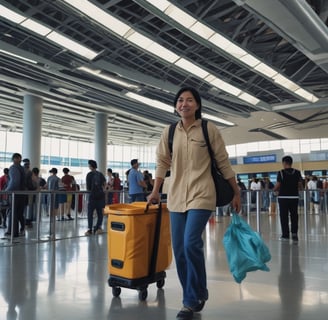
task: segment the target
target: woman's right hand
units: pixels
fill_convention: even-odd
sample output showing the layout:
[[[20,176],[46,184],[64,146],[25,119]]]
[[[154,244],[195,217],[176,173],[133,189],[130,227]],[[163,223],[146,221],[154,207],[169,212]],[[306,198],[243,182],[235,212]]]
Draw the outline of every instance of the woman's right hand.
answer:
[[[147,204],[151,205],[152,204],[158,204],[160,201],[160,194],[158,192],[154,192],[154,191],[150,193],[147,197]]]

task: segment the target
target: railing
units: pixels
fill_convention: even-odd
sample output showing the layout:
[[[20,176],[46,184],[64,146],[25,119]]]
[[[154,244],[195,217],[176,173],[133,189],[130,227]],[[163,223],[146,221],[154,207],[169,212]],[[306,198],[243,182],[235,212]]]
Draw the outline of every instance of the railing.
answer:
[[[44,210],[42,210],[42,198],[46,195],[53,200],[57,194],[72,194],[75,198],[75,207],[72,212],[75,219],[73,222],[74,228],[77,231],[79,227],[78,221],[87,217],[86,211],[87,203],[88,191],[58,191],[43,190],[39,191],[17,191],[10,193],[4,191],[0,191],[0,198],[2,199],[4,194],[11,197],[11,207],[6,207],[15,213],[15,196],[20,195],[35,196],[35,219],[34,223],[35,227],[35,238],[27,240],[36,241],[46,241],[57,240],[56,235],[56,216],[51,214],[51,208],[47,207],[49,219],[44,219]],[[247,221],[250,222],[251,217],[256,216],[256,230],[261,234],[261,216],[263,213],[279,215],[278,199],[271,190],[267,192],[262,190],[256,191],[245,190],[241,192],[242,206],[242,213],[247,216]],[[306,237],[308,226],[308,220],[311,190],[304,190],[299,193],[300,197],[299,204],[299,213],[304,215],[304,228]],[[328,214],[328,189],[324,190],[316,190],[320,195],[320,214]],[[128,202],[128,194],[127,190],[106,192],[106,199],[109,192],[119,194],[118,198],[120,203]],[[6,241],[1,244],[15,244],[13,231],[14,225],[13,220],[10,227],[11,233],[10,238],[1,238]],[[261,208],[263,204],[269,209],[272,202],[276,202],[275,212],[270,212],[270,210],[262,211]],[[80,214],[78,211],[79,196],[83,198],[84,207]],[[41,230],[41,224],[48,221],[49,227],[46,236],[44,230]],[[217,208],[217,215],[219,210],[223,208]],[[0,204],[0,209],[4,208]],[[50,203],[55,203],[52,200]]]
[[[266,213],[271,215],[275,214],[279,215],[279,211],[278,198],[272,191],[259,190],[253,191],[249,190],[241,191],[242,209],[242,213],[247,216],[248,223],[250,223],[250,219],[253,213],[256,215],[256,230],[261,234],[261,214]],[[299,208],[298,213],[304,215],[304,227],[307,234],[308,227],[308,218],[312,192],[317,192],[320,194],[319,201],[319,214],[328,214],[328,189],[318,189],[316,190],[305,190],[299,192]],[[275,212],[270,212],[271,202],[276,202],[275,208]],[[218,215],[221,209],[217,207],[216,214]],[[229,211],[228,205],[225,209]],[[265,203],[265,210],[262,210]]]
[[[11,220],[11,225],[8,221],[8,229],[4,231],[4,233],[8,230],[11,236],[6,237],[2,237],[3,243],[0,240],[0,244],[9,244],[11,245],[22,242],[14,237],[14,227],[15,211],[16,197],[20,195],[24,195],[28,197],[34,197],[33,206],[35,219],[33,220],[34,224],[33,231],[35,238],[27,240],[34,241],[46,241],[57,240],[56,233],[57,218],[60,214],[54,215],[53,210],[56,196],[62,194],[72,194],[75,199],[75,208],[70,212],[74,218],[73,225],[76,231],[78,228],[78,221],[84,218],[87,218],[87,206],[89,191],[61,191],[41,190],[39,191],[16,191],[12,192],[0,191],[0,199],[6,198],[8,199],[8,203],[4,207],[4,203],[0,200],[0,211],[6,210],[6,221],[9,220],[9,215],[12,215]],[[128,198],[126,191],[112,191],[110,193],[119,195],[117,200],[120,202],[126,202]],[[42,201],[46,195],[47,199],[46,216],[50,218],[45,219]],[[79,197],[83,197],[83,210],[79,213],[78,211]],[[43,222],[48,223],[48,231],[41,233],[41,226]],[[106,200],[109,192],[106,192]],[[25,213],[27,213],[26,209]]]

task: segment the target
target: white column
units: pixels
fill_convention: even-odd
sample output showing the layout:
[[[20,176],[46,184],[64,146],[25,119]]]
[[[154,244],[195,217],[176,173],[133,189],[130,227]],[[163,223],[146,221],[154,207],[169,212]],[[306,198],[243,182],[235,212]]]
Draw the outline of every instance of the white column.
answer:
[[[26,158],[30,158],[31,168],[36,167],[40,168],[41,148],[41,125],[42,119],[43,99],[39,97],[28,94],[24,96],[23,109],[23,124],[22,155],[23,159]]]
[[[107,113],[99,112],[96,113],[95,126],[95,160],[97,161],[98,169],[101,172],[105,175],[106,175],[107,156],[107,131],[108,117]]]

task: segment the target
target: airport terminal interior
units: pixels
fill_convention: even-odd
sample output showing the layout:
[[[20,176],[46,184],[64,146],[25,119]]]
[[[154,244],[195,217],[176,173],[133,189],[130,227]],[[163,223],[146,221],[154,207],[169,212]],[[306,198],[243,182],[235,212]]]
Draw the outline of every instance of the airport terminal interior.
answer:
[[[32,225],[15,238],[5,236],[4,220],[0,229],[0,320],[87,320],[91,319],[128,320],[147,319],[174,320],[182,305],[182,294],[174,259],[168,266],[164,283],[150,283],[145,291],[122,287],[120,291],[109,286],[109,215],[104,216],[103,234],[87,236],[85,176],[88,171],[88,159],[96,159],[102,172],[111,166],[123,177],[132,158],[138,158],[153,174],[155,167],[155,150],[164,128],[178,120],[173,103],[175,94],[182,87],[194,87],[202,96],[202,117],[213,122],[220,131],[230,154],[230,160],[237,176],[247,185],[253,177],[271,179],[275,184],[284,154],[292,155],[303,177],[316,175],[326,188],[321,191],[321,202],[316,211],[310,210],[309,193],[300,194],[298,241],[282,241],[279,208],[261,208],[261,201],[243,203],[242,218],[260,235],[270,251],[271,259],[267,264],[269,270],[249,272],[239,285],[231,274],[222,240],[231,220],[229,210],[213,212],[203,235],[209,297],[203,310],[192,315],[194,320],[326,320],[328,312],[328,196],[327,189],[328,151],[328,27],[328,1],[316,0],[25,0],[0,0],[0,169],[10,166],[12,153],[18,152],[31,160],[32,167],[39,167],[44,177],[52,167],[69,167],[83,187],[82,194],[83,208],[72,210],[72,220],[56,221],[47,210],[36,204]],[[120,200],[123,206],[128,199],[122,190]]]

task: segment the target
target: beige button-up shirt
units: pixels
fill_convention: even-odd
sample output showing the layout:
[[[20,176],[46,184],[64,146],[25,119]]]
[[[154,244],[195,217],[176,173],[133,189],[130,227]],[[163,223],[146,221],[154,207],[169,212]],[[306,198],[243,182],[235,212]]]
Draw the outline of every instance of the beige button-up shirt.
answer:
[[[215,188],[211,172],[211,161],[203,134],[201,124],[201,119],[197,119],[186,131],[183,127],[180,121],[176,127],[173,142],[172,151],[172,162],[168,144],[169,125],[164,128],[156,153],[157,159],[156,177],[164,178],[168,169],[171,170],[170,182],[168,188],[168,192],[167,205],[169,210],[175,212],[184,212],[190,209],[198,209],[215,210],[216,206],[216,197]],[[225,178],[228,179],[235,176],[230,163],[223,139],[219,131],[213,123],[208,122],[208,130],[209,138],[215,157],[218,167]]]

